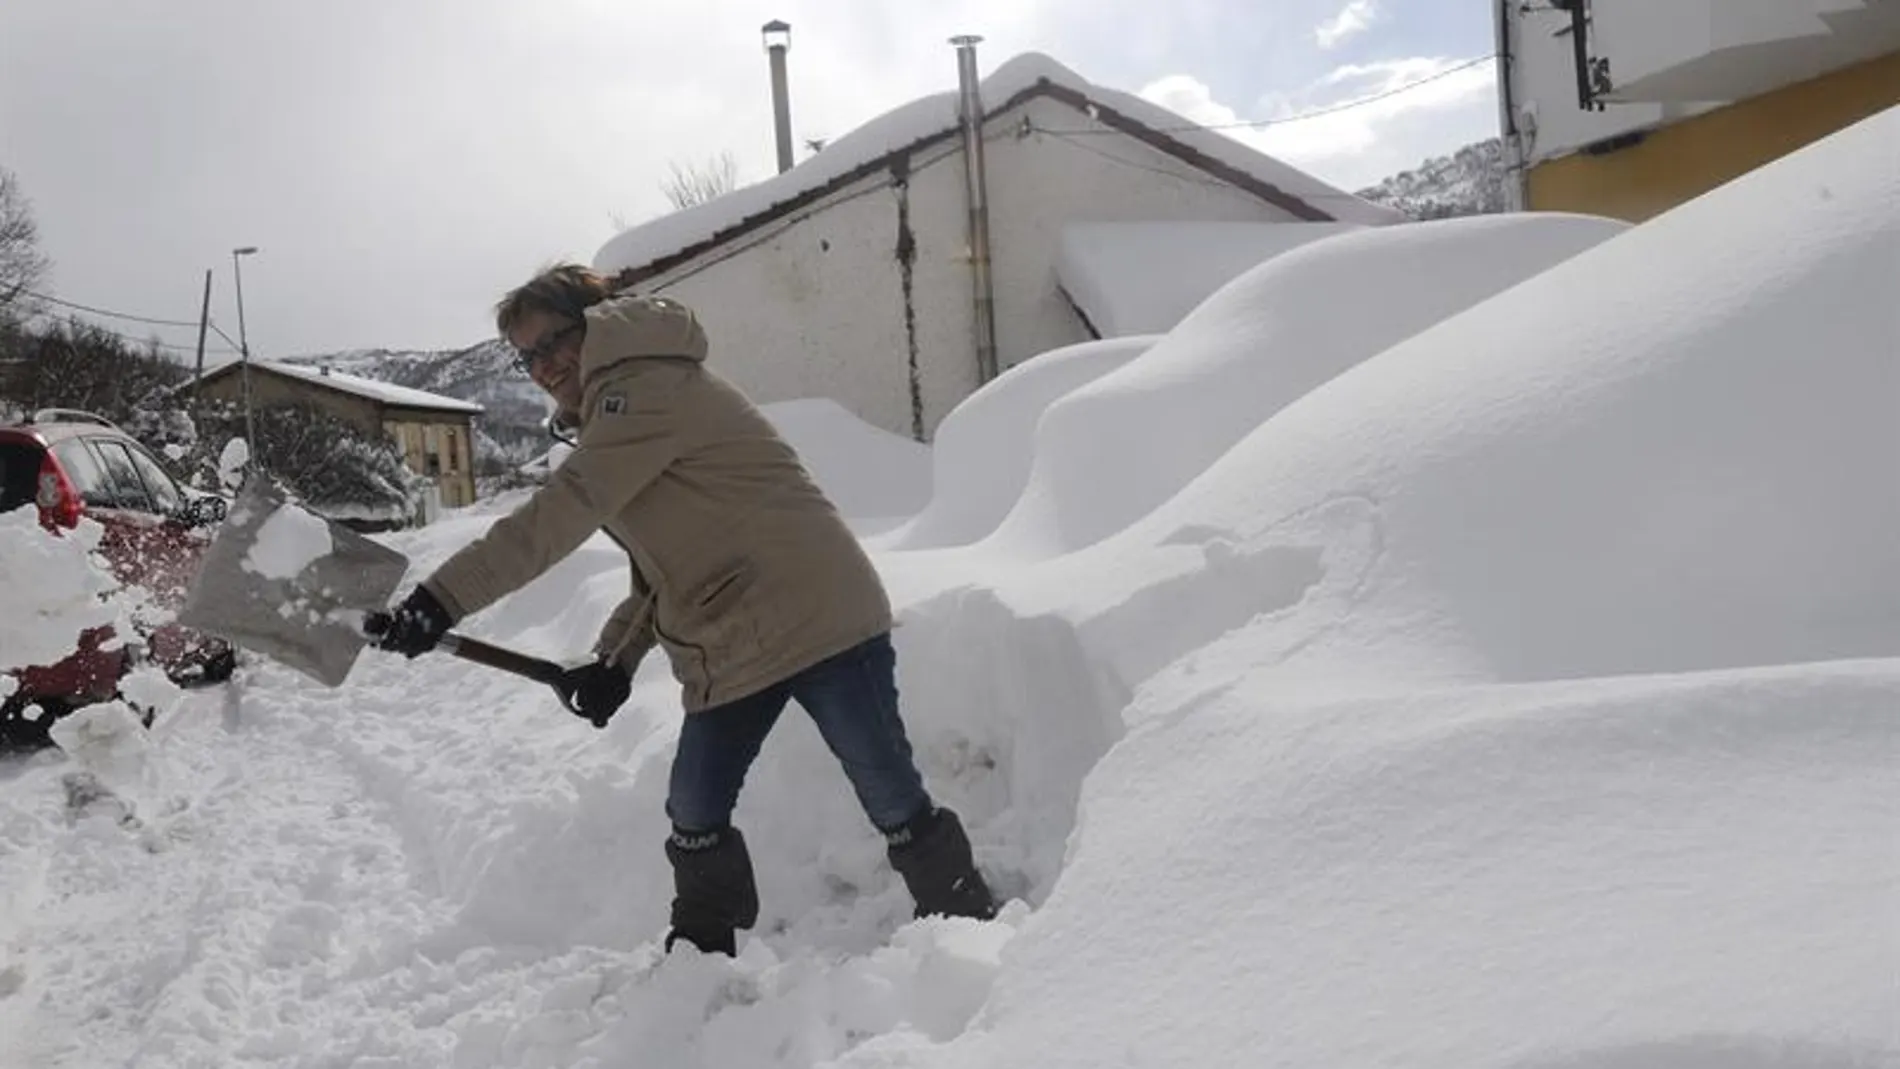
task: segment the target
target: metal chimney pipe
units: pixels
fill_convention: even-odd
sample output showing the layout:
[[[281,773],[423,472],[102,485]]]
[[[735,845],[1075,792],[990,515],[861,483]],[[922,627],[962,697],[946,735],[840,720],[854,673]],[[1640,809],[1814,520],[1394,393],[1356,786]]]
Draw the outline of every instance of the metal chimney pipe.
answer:
[[[763,25],[761,32],[769,56],[778,170],[782,174],[794,166],[787,75],[787,53],[789,49],[790,25],[782,20],[773,20]]]
[[[984,38],[974,35],[960,35],[949,39],[957,50],[959,85],[959,109],[965,160],[966,189],[969,207],[968,244],[974,291],[974,332],[979,385],[994,379],[998,373],[984,147],[982,128],[984,115],[980,94],[975,47]]]

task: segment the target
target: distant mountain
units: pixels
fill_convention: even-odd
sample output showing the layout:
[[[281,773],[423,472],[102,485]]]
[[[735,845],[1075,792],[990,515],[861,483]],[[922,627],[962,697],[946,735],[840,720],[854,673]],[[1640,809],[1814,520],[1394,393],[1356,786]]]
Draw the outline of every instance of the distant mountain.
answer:
[[[1503,149],[1501,139],[1493,138],[1463,147],[1452,155],[1430,159],[1414,169],[1402,172],[1358,193],[1360,197],[1403,211],[1413,218],[1421,220],[1505,212],[1507,206]]]
[[[409,351],[373,349],[289,357],[288,362],[314,366],[328,366],[339,372],[418,389],[483,405],[486,413],[478,419],[475,447],[478,470],[486,458],[511,468],[543,454],[552,442],[542,425],[547,411],[544,393],[513,367],[511,349],[499,340],[489,340],[458,350]]]

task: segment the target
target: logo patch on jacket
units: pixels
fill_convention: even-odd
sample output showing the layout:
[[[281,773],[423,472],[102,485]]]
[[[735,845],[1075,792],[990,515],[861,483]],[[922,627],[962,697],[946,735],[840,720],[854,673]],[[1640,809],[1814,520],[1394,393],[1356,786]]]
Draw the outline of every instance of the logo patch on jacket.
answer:
[[[606,414],[621,414],[625,412],[626,406],[624,395],[619,393],[611,393],[604,396],[601,403],[601,411]]]

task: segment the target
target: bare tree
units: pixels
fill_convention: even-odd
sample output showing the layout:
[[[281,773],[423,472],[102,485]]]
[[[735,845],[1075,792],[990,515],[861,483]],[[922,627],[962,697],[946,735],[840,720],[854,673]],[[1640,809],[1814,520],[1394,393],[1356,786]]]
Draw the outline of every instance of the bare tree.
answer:
[[[670,177],[661,183],[662,191],[677,210],[708,202],[739,188],[738,165],[730,151],[724,151],[704,163],[682,165],[676,162],[670,164]]]
[[[0,167],[0,317],[4,317],[23,301],[27,291],[37,286],[48,268],[48,261],[39,251],[37,226],[32,216],[30,205],[11,171]]]

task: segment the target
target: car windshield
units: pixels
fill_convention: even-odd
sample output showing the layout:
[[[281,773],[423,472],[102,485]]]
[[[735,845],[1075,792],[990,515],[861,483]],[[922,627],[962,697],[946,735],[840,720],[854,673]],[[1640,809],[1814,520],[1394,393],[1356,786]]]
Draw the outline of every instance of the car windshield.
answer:
[[[43,454],[38,446],[19,442],[0,442],[0,513],[4,513],[36,500],[38,475]]]

